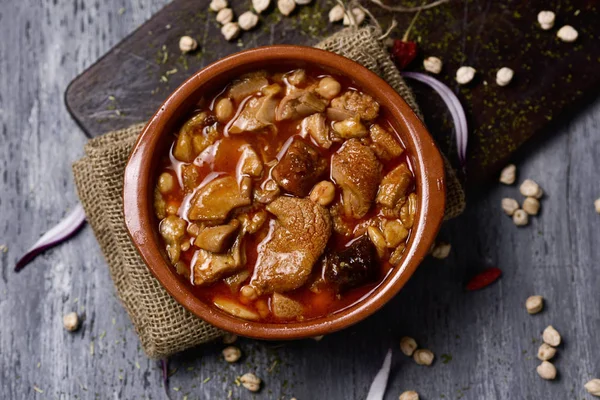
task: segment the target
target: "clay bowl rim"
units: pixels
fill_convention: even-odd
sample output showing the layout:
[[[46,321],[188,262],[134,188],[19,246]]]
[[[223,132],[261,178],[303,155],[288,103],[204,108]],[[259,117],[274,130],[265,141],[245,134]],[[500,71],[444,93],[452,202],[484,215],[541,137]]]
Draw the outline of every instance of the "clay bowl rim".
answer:
[[[367,318],[393,298],[405,284],[427,254],[436,237],[443,219],[445,204],[445,178],[442,158],[432,138],[417,116],[397,92],[381,78],[358,63],[333,53],[309,47],[290,45],[275,45],[255,48],[227,56],[195,73],[171,94],[143,129],[132,151],[125,170],[123,198],[125,223],[130,237],[149,270],[174,299],[199,318],[221,329],[247,337],[272,340],[293,339],[318,336],[340,330]],[[279,64],[316,65],[349,77],[363,90],[373,96],[388,113],[396,128],[402,127],[401,135],[407,148],[417,180],[417,190],[419,201],[416,221],[402,263],[394,268],[378,286],[356,303],[331,315],[305,321],[279,324],[243,320],[230,315],[203,301],[194,295],[189,287],[166,261],[161,251],[154,223],[152,197],[154,182],[149,182],[153,175],[152,164],[156,149],[162,135],[168,133],[165,127],[168,123],[181,124],[181,119],[172,121],[185,105],[186,99],[197,95],[201,87],[237,68],[247,70],[257,69],[259,65],[276,65]]]

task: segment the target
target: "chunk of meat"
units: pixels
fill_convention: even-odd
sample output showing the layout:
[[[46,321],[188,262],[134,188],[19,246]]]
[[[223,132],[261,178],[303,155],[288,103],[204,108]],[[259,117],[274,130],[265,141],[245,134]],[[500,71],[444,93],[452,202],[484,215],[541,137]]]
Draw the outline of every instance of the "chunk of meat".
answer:
[[[260,91],[264,87],[269,86],[265,70],[244,75],[241,79],[234,82],[229,89],[228,94],[239,104],[243,99]]]
[[[220,135],[215,125],[204,128],[203,132],[192,134],[192,143],[194,152],[196,156],[201,153],[205,150],[210,146],[216,142]]]
[[[388,161],[400,156],[404,150],[392,134],[378,124],[373,124],[369,130],[369,135],[372,142],[371,147],[379,159],[383,161]]]
[[[236,233],[240,227],[240,222],[234,218],[228,224],[211,227],[208,227],[201,231],[194,242],[194,245],[205,250],[216,253],[220,253],[228,249]]]
[[[167,245],[166,248],[169,258],[173,264],[176,264],[179,260],[181,252],[180,244],[185,235],[187,222],[186,221],[174,215],[170,215],[162,220],[159,226],[159,231]]]
[[[219,132],[211,132],[203,133],[203,129],[208,124],[214,122],[214,120],[207,112],[203,112],[196,115],[186,122],[180,130],[177,141],[173,150],[173,154],[179,161],[190,162],[202,151],[216,140]]]
[[[344,292],[351,289],[376,280],[378,263],[375,246],[367,236],[364,235],[354,241],[351,245],[341,252],[329,252],[325,257],[323,261],[323,277],[326,282],[334,284],[338,292]]]
[[[377,193],[378,186],[381,180],[382,166],[372,149],[360,143],[359,139],[351,139],[346,141],[339,151],[332,156],[331,167],[331,173],[332,177],[342,190],[342,202],[344,209],[344,213],[347,217],[362,218],[369,210]]]
[[[232,294],[237,294],[245,281],[250,277],[250,272],[246,269],[244,269],[239,272],[224,279],[225,284],[230,288]]]
[[[287,296],[283,295],[279,293],[273,293],[271,300],[271,306],[273,314],[276,318],[288,320],[298,318],[302,316],[304,309],[303,305],[299,302]]]
[[[334,121],[342,121],[351,118],[355,116],[355,114],[346,110],[338,108],[337,108],[330,107],[326,109],[326,115],[329,120]]]
[[[263,204],[267,204],[271,202],[281,194],[281,190],[275,181],[271,179],[269,179],[262,184],[260,188],[256,189],[254,192],[254,197],[255,201]]]
[[[327,101],[308,90],[296,90],[285,96],[278,105],[276,113],[276,120],[279,121],[291,119],[297,119],[305,117],[315,113],[319,113],[325,111],[327,105]]]
[[[247,177],[243,178],[240,186],[234,177],[228,175],[216,178],[198,190],[191,199],[188,219],[195,221],[224,221],[232,209],[251,204],[251,179]]]
[[[272,125],[275,120],[275,111],[279,101],[273,97],[275,96],[265,96],[263,97],[254,97],[246,102],[243,109],[228,130],[229,133],[234,134],[239,134],[245,132],[252,132],[260,130]]]
[[[322,157],[316,148],[300,139],[295,139],[277,165],[273,168],[272,173],[273,178],[281,188],[298,197],[302,197],[307,196],[311,189],[320,179],[327,169],[327,160]]]
[[[242,154],[238,163],[238,167],[242,174],[248,175],[252,177],[261,177],[263,170],[263,165],[261,160],[257,153],[253,149],[250,145],[244,145],[243,148]]]
[[[327,209],[309,200],[290,197],[280,197],[267,206],[267,210],[275,216],[276,220],[272,223],[271,230],[265,240],[258,247],[258,257],[250,285],[258,295],[276,292],[281,293],[296,289],[303,285],[307,280],[315,263],[324,251],[330,236],[332,227],[330,215]]]
[[[398,206],[399,202],[404,203],[405,199],[408,195],[412,185],[412,175],[408,167],[404,162],[385,175],[380,184],[376,199],[376,202],[388,208],[394,208]]]
[[[332,144],[330,137],[330,130],[326,122],[326,116],[322,113],[317,113],[305,118],[302,122],[302,131],[304,135],[309,134],[315,142],[321,147],[325,149],[329,149]]]
[[[343,139],[358,138],[362,138],[367,136],[368,134],[367,128],[362,124],[359,117],[357,116],[338,122],[334,123],[333,126],[334,131]]]
[[[359,115],[361,119],[368,121],[375,119],[378,115],[380,105],[372,97],[364,93],[353,90],[350,90],[343,93],[342,95],[335,98],[331,101],[331,107],[345,110]]]
[[[181,167],[181,174],[183,183],[183,187],[185,191],[189,193],[195,189],[199,183],[199,174],[198,167],[192,164],[183,164]]]
[[[195,254],[193,260],[193,283],[196,285],[203,285],[212,283],[224,277],[232,275],[242,269],[246,263],[246,258],[243,234],[239,233],[229,252],[225,254],[218,254],[202,249],[198,250]]]
[[[297,69],[285,75],[288,83],[294,86],[299,86],[303,84],[307,81],[307,77],[306,70],[302,69]]]

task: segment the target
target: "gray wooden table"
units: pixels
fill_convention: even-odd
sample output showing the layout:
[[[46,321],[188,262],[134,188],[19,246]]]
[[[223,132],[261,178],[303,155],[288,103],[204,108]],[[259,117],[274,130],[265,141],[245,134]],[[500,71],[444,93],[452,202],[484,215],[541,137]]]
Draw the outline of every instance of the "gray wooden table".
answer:
[[[540,183],[545,192],[541,214],[526,228],[517,229],[498,207],[502,196],[518,196],[518,188],[495,185],[473,189],[466,214],[444,226],[441,237],[453,244],[452,256],[443,261],[428,259],[396,299],[363,323],[315,342],[271,343],[243,340],[239,343],[245,355],[241,363],[229,366],[219,357],[222,345],[216,344],[184,353],[171,359],[170,398],[175,399],[226,399],[230,392],[233,399],[363,399],[388,347],[395,349],[386,399],[396,399],[403,390],[416,389],[423,399],[590,399],[582,385],[600,374],[600,218],[591,204],[600,194],[596,160],[600,153],[600,98],[563,125],[556,125],[554,133],[523,150],[517,160],[520,180],[529,177]],[[0,254],[0,399],[83,398],[164,399],[158,363],[144,357],[132,327],[115,294],[102,256],[89,227],[64,245],[41,256],[20,275],[12,272],[15,261],[41,233],[57,222],[77,202],[69,165],[81,155],[85,140],[67,112],[61,98],[69,81],[165,4],[167,0],[128,1],[122,0],[89,1],[7,0],[0,2],[0,240],[9,250]],[[555,362],[560,374],[555,382],[542,381],[535,372],[540,333],[550,323],[562,333],[564,339]],[[438,355],[433,367],[420,367],[400,353],[397,345],[402,335],[410,335]],[[505,273],[498,283],[480,292],[465,293],[463,283],[479,269],[491,265],[500,267]],[[252,370],[266,382],[262,392],[254,396],[234,384],[235,377]],[[62,327],[62,315],[74,310],[87,316],[80,332],[69,334]],[[547,298],[545,312],[529,317],[523,307],[524,300],[534,293]]]

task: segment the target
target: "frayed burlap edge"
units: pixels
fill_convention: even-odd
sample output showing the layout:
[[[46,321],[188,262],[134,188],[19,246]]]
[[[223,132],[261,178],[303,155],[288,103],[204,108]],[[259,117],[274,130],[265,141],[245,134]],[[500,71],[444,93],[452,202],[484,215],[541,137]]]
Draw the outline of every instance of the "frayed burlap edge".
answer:
[[[129,315],[138,334],[143,348],[149,357],[162,358],[209,341],[219,336],[222,332],[194,316],[172,298],[151,274],[139,256],[128,235],[124,224],[122,196],[124,169],[131,149],[144,125],[138,124],[122,130],[112,132],[90,141],[85,148],[86,156],[74,164],[73,169],[79,197],[105,257],[119,297]],[[376,27],[358,29],[346,29],[333,35],[316,46],[342,55],[358,62],[382,77],[400,94],[421,118],[420,111],[410,90],[406,85],[378,37],[381,33]],[[446,219],[456,217],[464,208],[464,193],[457,178],[445,157],[446,168],[447,196]]]
[[[115,285],[117,294],[129,315],[140,338],[143,349],[150,358],[161,358],[206,342],[220,336],[222,332],[196,317],[174,300],[151,274],[141,259],[129,238],[124,224],[122,195],[124,170],[130,151],[143,125],[136,125],[129,128],[111,133],[90,141],[85,148],[86,156],[74,164],[73,169],[79,196],[89,222],[94,232],[109,266],[110,273]]]

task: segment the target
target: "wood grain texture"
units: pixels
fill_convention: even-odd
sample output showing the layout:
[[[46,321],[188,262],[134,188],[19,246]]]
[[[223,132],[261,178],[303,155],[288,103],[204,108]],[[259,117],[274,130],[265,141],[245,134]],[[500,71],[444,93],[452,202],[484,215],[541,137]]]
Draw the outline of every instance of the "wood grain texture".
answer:
[[[600,9],[595,2],[584,0],[504,0],[456,0],[421,14],[409,38],[418,42],[419,51],[416,59],[406,69],[423,72],[422,62],[425,57],[435,55],[443,60],[444,66],[438,78],[453,90],[464,106],[470,130],[468,158],[469,182],[481,182],[497,172],[510,156],[532,136],[548,129],[550,123],[579,108],[586,99],[595,98],[600,86],[600,46],[596,45],[600,37]],[[229,54],[253,47],[278,43],[312,45],[341,28],[343,24],[329,23],[326,16],[334,0],[314,0],[310,6],[298,7],[288,19],[275,10],[262,14],[258,26],[230,43],[223,39],[214,13],[189,0],[174,0],[71,83],[66,94],[67,105],[86,133],[94,136],[146,120],[155,112],[166,97],[195,71]],[[455,140],[451,119],[440,97],[424,85],[408,81],[415,91],[429,129],[451,161],[457,161]],[[393,14],[372,6],[374,17],[385,29],[394,17],[400,22],[389,38],[400,38],[413,14]],[[537,11],[550,7],[557,12],[556,29],[543,31],[537,23]],[[455,80],[455,71],[464,64],[476,67],[477,73],[471,85],[459,85]],[[566,24],[575,25],[580,35],[576,43],[564,43],[556,37],[557,28]],[[181,55],[177,41],[185,33],[199,40],[199,49],[191,55]],[[495,76],[500,67],[512,67],[517,73],[508,87],[498,88]],[[231,0],[232,7],[237,15],[248,8],[248,0]]]
[[[396,399],[403,390],[416,389],[424,400],[440,399],[590,399],[582,385],[593,377],[600,377],[600,278],[598,273],[600,221],[591,204],[600,194],[596,163],[600,150],[600,101],[596,99],[566,124],[553,126],[551,134],[522,150],[518,158],[519,180],[532,177],[546,190],[541,213],[527,228],[517,229],[498,207],[502,196],[520,197],[517,187],[496,186],[473,188],[467,213],[444,227],[440,237],[453,243],[452,255],[445,261],[427,259],[397,298],[368,320],[317,342],[310,340],[280,344],[243,340],[239,343],[245,355],[240,364],[228,365],[220,357],[221,344],[194,349],[171,359],[171,399],[226,399],[231,389],[233,399],[363,399],[388,347],[395,350],[386,400]],[[127,2],[123,0],[87,1],[27,0],[0,4],[0,227],[0,244],[8,244],[8,252],[0,252],[0,399],[75,398],[165,399],[157,363],[145,359],[127,316],[115,296],[104,260],[89,227],[69,242],[39,257],[19,275],[12,272],[15,261],[40,234],[58,221],[76,199],[69,165],[81,155],[85,140],[60,99],[72,79],[164,5],[166,0]],[[556,382],[545,382],[534,373],[541,331],[552,323],[565,338],[555,362],[560,374]],[[397,350],[400,336],[410,335],[438,356],[431,368],[419,367]],[[505,276],[496,284],[475,294],[463,292],[467,279],[487,264],[502,267]],[[254,396],[234,384],[235,377],[252,369],[266,382],[262,392]],[[62,329],[62,315],[75,309],[86,316],[81,330],[71,335]],[[547,300],[545,312],[535,316],[526,315],[523,302],[531,294],[542,294]],[[452,354],[452,360],[444,364],[441,354]]]

